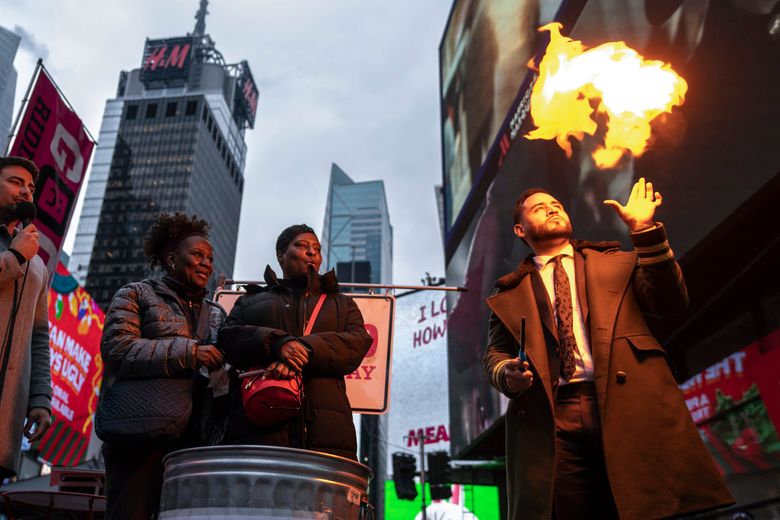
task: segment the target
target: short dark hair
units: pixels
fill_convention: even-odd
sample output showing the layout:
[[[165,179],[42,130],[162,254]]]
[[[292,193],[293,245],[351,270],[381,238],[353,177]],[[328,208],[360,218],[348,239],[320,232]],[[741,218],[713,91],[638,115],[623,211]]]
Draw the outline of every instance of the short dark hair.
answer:
[[[536,187],[534,188],[529,188],[522,192],[519,198],[515,203],[513,209],[513,218],[514,224],[519,224],[522,216],[522,207],[525,201],[534,194],[543,193],[553,196],[545,189]]]
[[[143,246],[144,253],[151,267],[165,266],[165,256],[177,246],[186,236],[199,235],[208,238],[209,223],[205,220],[199,218],[195,215],[189,215],[178,212],[174,214],[160,213],[145,236]]]
[[[304,233],[311,233],[317,235],[312,228],[305,224],[299,224],[290,226],[283,230],[278,237],[276,243],[276,250],[277,256],[284,253],[287,249],[289,245],[295,238],[297,236]]]
[[[0,157],[0,172],[7,167],[14,166],[18,166],[23,168],[30,173],[33,179],[33,182],[37,184],[39,176],[39,170],[33,161],[23,157],[13,156],[9,156],[5,157]]]

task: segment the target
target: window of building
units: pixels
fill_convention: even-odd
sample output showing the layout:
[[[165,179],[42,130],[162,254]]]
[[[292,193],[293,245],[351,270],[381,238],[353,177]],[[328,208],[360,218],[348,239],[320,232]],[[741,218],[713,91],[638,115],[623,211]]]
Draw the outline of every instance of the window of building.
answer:
[[[136,119],[138,109],[138,105],[132,104],[134,105],[128,105],[126,110],[125,119],[128,120],[132,120]]]
[[[175,102],[169,102],[166,106],[165,117],[174,117],[176,114],[177,107],[177,103]]]
[[[146,119],[151,119],[156,117],[157,111],[157,103],[153,103],[146,106]]]
[[[197,107],[198,103],[197,100],[191,100],[187,102],[186,107],[185,113],[187,116],[191,116],[195,115],[197,111]]]

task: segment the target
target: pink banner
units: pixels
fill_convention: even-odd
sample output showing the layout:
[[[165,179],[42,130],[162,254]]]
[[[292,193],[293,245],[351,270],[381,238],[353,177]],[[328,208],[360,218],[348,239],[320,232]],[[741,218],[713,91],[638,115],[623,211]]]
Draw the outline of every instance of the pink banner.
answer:
[[[78,283],[63,265],[59,262],[48,296],[48,309],[50,338],[49,343],[51,360],[52,400],[53,423],[44,435],[37,447],[40,457],[52,465],[71,466],[82,462],[89,443],[93,416],[96,410],[103,371],[103,364],[100,352],[100,341],[104,325],[104,315],[92,298]]]
[[[40,245],[39,254],[46,264],[50,273],[54,273],[57,266],[59,252],[66,234],[84,176],[95,144],[86,132],[81,120],[69,107],[42,66],[27,103],[26,109],[9,155],[21,156],[32,160],[40,170],[40,176],[36,185],[35,202],[37,209],[37,217],[34,222],[40,233]]]

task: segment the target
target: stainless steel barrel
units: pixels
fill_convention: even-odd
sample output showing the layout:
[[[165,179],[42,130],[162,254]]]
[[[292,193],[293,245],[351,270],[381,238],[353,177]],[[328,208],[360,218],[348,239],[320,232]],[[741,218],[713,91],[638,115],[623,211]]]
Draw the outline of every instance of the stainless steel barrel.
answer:
[[[218,446],[182,450],[169,454],[164,460],[165,471],[159,519],[163,520],[216,518],[225,519],[265,518],[274,520],[307,518],[324,519],[360,519],[366,502],[371,470],[362,464],[337,456],[306,450],[264,446]]]

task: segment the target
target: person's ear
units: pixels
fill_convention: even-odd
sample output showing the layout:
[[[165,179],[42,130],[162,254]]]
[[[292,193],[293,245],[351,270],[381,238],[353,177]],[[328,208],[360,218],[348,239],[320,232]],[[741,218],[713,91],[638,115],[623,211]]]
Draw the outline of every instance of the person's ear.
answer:
[[[283,267],[283,253],[278,251],[277,250],[277,255],[276,253],[278,264],[279,262],[280,267]]]
[[[166,267],[165,265],[166,270],[170,271],[171,272],[175,272],[176,268],[176,254],[173,252],[169,252],[166,256]]]
[[[526,235],[523,227],[522,224],[515,224],[513,227],[514,234],[518,237],[522,239],[524,239]]]

